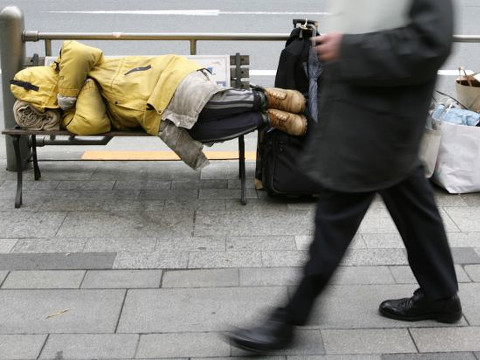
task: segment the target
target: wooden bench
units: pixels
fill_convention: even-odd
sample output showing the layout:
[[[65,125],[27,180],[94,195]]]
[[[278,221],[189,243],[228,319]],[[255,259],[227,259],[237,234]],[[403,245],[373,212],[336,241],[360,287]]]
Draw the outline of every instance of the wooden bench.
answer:
[[[128,131],[113,131],[93,136],[78,136],[65,130],[49,131],[17,128],[3,129],[2,134],[12,137],[16,164],[17,180],[17,184],[15,200],[15,208],[19,208],[22,204],[23,186],[23,170],[30,161],[33,165],[34,175],[34,180],[39,180],[41,176],[40,168],[38,164],[37,147],[37,136],[42,136],[49,137],[49,141],[45,141],[42,146],[51,144],[60,145],[107,145],[111,139],[118,136],[125,137],[138,137],[151,136],[142,130]],[[249,56],[245,55],[240,55],[238,53],[229,57],[230,61],[226,66],[220,66],[214,69],[221,82],[225,80],[225,86],[232,86],[240,88],[249,88],[249,82],[248,84],[249,72],[248,68],[249,62]],[[246,195],[245,151],[245,144],[244,135],[238,136],[238,149],[239,177],[241,181],[241,193],[240,200],[243,205],[247,204]],[[49,58],[43,58],[36,55],[26,59],[26,66],[32,66],[43,65],[49,62]],[[20,147],[20,139],[25,136],[31,149],[31,154],[26,158],[22,158]],[[196,60],[204,64],[209,61],[209,57],[201,55],[192,55],[187,57]],[[59,136],[67,138],[65,139],[58,139]]]

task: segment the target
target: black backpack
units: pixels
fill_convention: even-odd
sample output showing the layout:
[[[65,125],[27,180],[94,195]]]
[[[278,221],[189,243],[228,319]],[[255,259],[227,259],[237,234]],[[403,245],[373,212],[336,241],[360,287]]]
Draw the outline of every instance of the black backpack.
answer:
[[[258,133],[257,160],[255,174],[257,189],[259,183],[272,196],[280,195],[289,196],[311,196],[319,193],[319,185],[308,177],[301,171],[298,163],[312,128],[316,122],[307,110],[306,114],[308,121],[307,134],[301,137],[289,135],[279,130],[271,128]],[[309,88],[310,78],[307,70],[307,66],[311,44],[311,37],[318,34],[314,26],[315,22],[293,19],[294,28],[281,53],[275,81],[275,87],[298,90],[304,94],[308,102],[312,101],[309,97]],[[317,105],[321,93],[317,92],[313,105]],[[321,79],[315,79],[319,85]]]

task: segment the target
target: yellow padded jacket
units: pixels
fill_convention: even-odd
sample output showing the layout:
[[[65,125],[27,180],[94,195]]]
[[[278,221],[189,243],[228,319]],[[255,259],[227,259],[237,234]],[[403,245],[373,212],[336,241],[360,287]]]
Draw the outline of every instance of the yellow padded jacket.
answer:
[[[108,114],[114,128],[121,129],[135,128],[140,126],[148,133],[152,135],[158,135],[162,114],[173,96],[178,85],[189,74],[201,68],[198,64],[181,56],[174,55],[146,56],[104,57],[101,50],[75,41],[65,41],[62,46],[60,54],[56,61],[59,69],[58,92],[60,96],[71,97],[78,97],[87,77],[95,81],[105,102]]]

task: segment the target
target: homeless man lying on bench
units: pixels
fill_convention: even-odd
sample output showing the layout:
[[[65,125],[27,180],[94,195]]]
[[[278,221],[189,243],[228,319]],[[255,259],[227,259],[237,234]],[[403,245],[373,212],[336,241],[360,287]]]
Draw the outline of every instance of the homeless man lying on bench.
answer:
[[[211,77],[209,72],[193,61],[177,55],[147,56],[104,57],[101,50],[75,41],[64,41],[60,55],[52,65],[29,67],[17,73],[11,83],[11,91],[17,100],[14,106],[15,120],[24,128],[56,126],[64,128],[76,135],[94,135],[107,132],[112,129],[125,130],[141,127],[149,134],[158,136],[186,163],[194,169],[201,169],[208,161],[202,151],[203,144],[228,140],[266,126],[275,127],[292,135],[303,136],[306,131],[306,118],[302,113],[305,107],[305,100],[301,92],[274,88],[259,88],[248,90],[221,87]]]

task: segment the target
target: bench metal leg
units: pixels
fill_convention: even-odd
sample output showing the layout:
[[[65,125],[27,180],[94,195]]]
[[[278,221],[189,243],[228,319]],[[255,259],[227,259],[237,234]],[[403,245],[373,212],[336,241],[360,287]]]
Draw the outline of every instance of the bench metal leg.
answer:
[[[41,173],[38,165],[37,154],[36,139],[36,135],[32,135],[31,138],[32,156],[34,172],[34,178],[35,180],[39,180],[41,177]]]
[[[238,138],[239,144],[239,175],[241,182],[241,202],[244,206],[245,205],[247,204],[246,193],[246,180],[245,159],[245,144],[244,137],[243,135]]]
[[[22,199],[23,177],[23,162],[21,157],[20,148],[20,136],[14,134],[12,144],[13,142],[14,151],[16,160],[17,180],[17,188],[15,200],[15,208],[19,208],[22,204]]]

